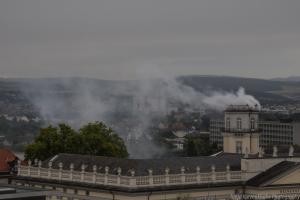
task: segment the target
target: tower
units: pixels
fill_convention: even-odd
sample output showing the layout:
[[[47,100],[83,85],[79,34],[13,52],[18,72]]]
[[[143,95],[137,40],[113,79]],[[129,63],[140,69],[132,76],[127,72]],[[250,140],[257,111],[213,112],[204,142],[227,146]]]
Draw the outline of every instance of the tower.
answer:
[[[259,133],[258,122],[259,116],[258,118],[259,111],[258,106],[252,107],[248,105],[230,105],[225,111],[224,121],[225,123],[225,128],[222,133],[223,135],[223,149],[224,153],[229,153],[250,154],[255,154],[259,152]]]

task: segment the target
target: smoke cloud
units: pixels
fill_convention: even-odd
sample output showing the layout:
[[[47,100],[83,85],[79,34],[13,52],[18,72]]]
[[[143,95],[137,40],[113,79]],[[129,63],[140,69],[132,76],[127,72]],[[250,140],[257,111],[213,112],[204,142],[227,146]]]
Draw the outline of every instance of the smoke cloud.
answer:
[[[245,89],[241,87],[236,93],[220,92],[214,92],[209,96],[204,97],[202,101],[210,108],[213,109],[220,110],[220,111],[225,109],[228,105],[246,105],[246,104],[252,107],[254,107],[257,105],[260,110],[260,108],[261,106],[258,100],[256,100],[253,96],[245,94]]]
[[[149,129],[152,125],[153,119],[159,119],[181,106],[187,107],[191,110],[198,109],[211,109],[221,111],[231,104],[247,104],[251,106],[260,105],[258,101],[252,96],[245,93],[245,89],[241,88],[236,92],[209,91],[201,92],[196,90],[190,86],[184,84],[175,77],[163,77],[162,72],[157,72],[157,78],[148,78],[141,75],[144,79],[133,81],[106,81],[91,79],[74,78],[56,79],[41,79],[26,81],[21,87],[22,91],[35,107],[41,117],[49,123],[55,124],[65,122],[77,128],[88,122],[99,121],[103,121],[113,128],[120,136],[124,138],[129,148],[130,157],[141,158],[147,158],[156,156],[163,152],[163,148],[157,146],[153,144]],[[143,144],[143,148],[138,150],[134,148],[137,143]]]

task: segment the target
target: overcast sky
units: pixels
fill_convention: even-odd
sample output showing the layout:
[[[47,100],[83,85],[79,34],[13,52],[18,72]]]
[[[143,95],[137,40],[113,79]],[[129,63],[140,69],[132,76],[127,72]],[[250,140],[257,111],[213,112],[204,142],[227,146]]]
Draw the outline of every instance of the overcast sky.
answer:
[[[141,71],[146,71],[150,73],[153,68],[173,75],[194,74],[229,75],[251,77],[266,78],[295,75],[300,75],[300,0],[294,0],[93,0],[0,0],[0,77],[46,77],[79,76],[107,79],[138,79]]]

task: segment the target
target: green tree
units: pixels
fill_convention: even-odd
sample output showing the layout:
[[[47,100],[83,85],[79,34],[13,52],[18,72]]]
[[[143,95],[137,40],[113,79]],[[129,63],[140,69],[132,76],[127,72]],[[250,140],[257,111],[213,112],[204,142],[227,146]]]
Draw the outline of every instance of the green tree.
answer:
[[[186,137],[185,139],[183,153],[184,151],[184,155],[189,156],[205,156],[210,155],[219,151],[220,151],[216,144],[210,144],[209,140],[208,138],[198,137]]]
[[[90,123],[84,126],[78,131],[76,131],[69,126],[65,124],[61,124],[56,127],[50,126],[46,128],[41,129],[39,135],[35,139],[33,143],[27,146],[25,150],[25,159],[29,160],[37,159],[44,160],[59,153],[85,154],[92,155],[104,156],[121,157],[127,157],[128,153],[124,142],[112,129],[107,127],[104,123],[100,122],[96,122],[94,123]]]

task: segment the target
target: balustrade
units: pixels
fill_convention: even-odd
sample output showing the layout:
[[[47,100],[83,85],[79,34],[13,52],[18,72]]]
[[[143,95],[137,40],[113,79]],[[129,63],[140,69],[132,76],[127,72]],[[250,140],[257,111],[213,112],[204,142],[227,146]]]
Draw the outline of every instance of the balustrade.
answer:
[[[39,178],[60,180],[76,182],[82,182],[95,184],[102,185],[107,185],[131,188],[147,187],[168,185],[197,184],[205,183],[228,182],[241,181],[243,180],[242,171],[231,171],[229,166],[226,167],[226,171],[221,171],[223,172],[216,171],[214,166],[211,167],[211,172],[201,172],[199,167],[196,168],[196,173],[186,173],[184,166],[181,169],[180,174],[169,174],[169,170],[168,167],[165,171],[165,174],[159,175],[153,175],[153,171],[151,170],[148,171],[148,175],[144,176],[135,176],[135,171],[133,170],[130,171],[130,176],[121,175],[121,168],[118,168],[117,174],[109,174],[109,168],[105,167],[105,173],[97,173],[97,167],[93,166],[93,172],[85,172],[86,166],[82,165],[81,171],[74,170],[74,166],[72,164],[69,170],[63,169],[63,165],[59,163],[59,169],[52,168],[52,163],[49,163],[48,168],[42,168],[40,164],[34,166],[30,163],[27,167],[19,164],[18,171],[18,175],[21,176]]]

